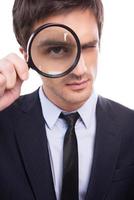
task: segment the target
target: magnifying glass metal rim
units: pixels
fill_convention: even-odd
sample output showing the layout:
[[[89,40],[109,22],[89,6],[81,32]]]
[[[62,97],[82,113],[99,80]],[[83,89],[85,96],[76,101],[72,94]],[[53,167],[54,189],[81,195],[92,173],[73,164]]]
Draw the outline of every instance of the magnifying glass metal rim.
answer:
[[[46,24],[45,24],[36,29],[31,35],[28,41],[27,48],[28,61],[27,61],[29,68],[32,68],[33,69],[41,75],[49,78],[59,78],[64,76],[68,74],[75,68],[79,61],[81,53],[81,47],[79,39],[75,32],[69,27],[63,24],[53,23],[48,23]],[[76,42],[77,46],[77,52],[75,61],[72,64],[69,69],[68,69],[62,73],[53,75],[52,74],[48,74],[39,70],[35,65],[33,62],[31,54],[31,51],[32,43],[37,34],[44,29],[51,27],[57,27],[55,26],[63,28],[69,31],[73,36]]]

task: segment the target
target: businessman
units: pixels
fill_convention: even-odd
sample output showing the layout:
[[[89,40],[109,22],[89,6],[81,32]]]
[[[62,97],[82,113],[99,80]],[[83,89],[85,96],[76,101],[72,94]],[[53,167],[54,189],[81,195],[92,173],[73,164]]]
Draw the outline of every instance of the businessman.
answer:
[[[10,54],[0,60],[0,199],[4,200],[134,200],[134,111],[105,98],[97,94],[94,90],[94,82],[96,78],[98,63],[98,58],[103,22],[103,6],[101,0],[29,0],[15,0],[13,8],[13,23],[15,35],[20,45],[20,50],[24,57],[24,60],[19,57],[15,54]],[[28,77],[28,72],[30,67],[38,72],[42,80],[42,86],[35,92],[20,97],[21,86]]]

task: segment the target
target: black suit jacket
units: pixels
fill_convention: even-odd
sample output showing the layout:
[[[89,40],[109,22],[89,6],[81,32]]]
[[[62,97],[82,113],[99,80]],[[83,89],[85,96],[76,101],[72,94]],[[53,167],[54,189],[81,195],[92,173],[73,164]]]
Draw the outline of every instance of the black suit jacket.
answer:
[[[45,130],[45,122],[42,113],[38,94],[38,90],[32,94],[21,97],[12,105],[0,113],[0,200],[56,200],[48,152],[47,145],[47,140]],[[99,97],[97,105],[96,116],[97,124],[92,169],[85,200],[134,200],[134,112],[118,104],[106,99]]]

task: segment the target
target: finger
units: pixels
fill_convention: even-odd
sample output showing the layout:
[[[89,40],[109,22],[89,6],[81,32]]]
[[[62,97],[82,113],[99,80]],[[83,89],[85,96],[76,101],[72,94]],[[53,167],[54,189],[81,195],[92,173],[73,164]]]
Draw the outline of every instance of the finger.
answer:
[[[1,97],[0,98],[0,111],[1,111],[6,108],[14,102],[20,95],[21,87],[22,83],[23,82],[18,79],[14,88],[10,90],[6,90],[4,93],[5,94]]]
[[[4,81],[3,79],[5,78],[5,85],[6,89],[10,89],[13,88],[16,82],[16,79],[17,75],[13,64],[6,59],[2,59],[0,62],[0,70],[1,76],[4,76],[0,78]]]
[[[13,53],[11,54],[9,54],[6,58],[8,61],[12,63],[17,73],[17,74],[21,80],[25,80],[28,79],[29,71],[29,69],[27,63],[21,58],[17,55]]]

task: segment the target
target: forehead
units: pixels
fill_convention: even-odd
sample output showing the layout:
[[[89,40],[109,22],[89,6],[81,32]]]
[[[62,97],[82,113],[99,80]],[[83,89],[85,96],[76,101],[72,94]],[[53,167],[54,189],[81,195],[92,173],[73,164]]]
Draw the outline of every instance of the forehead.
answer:
[[[70,12],[64,14],[60,14],[55,16],[52,16],[42,20],[34,25],[34,30],[40,26],[44,24],[51,23],[56,23],[63,24],[69,27],[75,31],[75,32],[78,36],[82,44],[82,42],[86,42],[86,40],[98,40],[99,36],[98,35],[98,31],[97,22],[95,17],[90,9],[84,10],[77,9]]]

